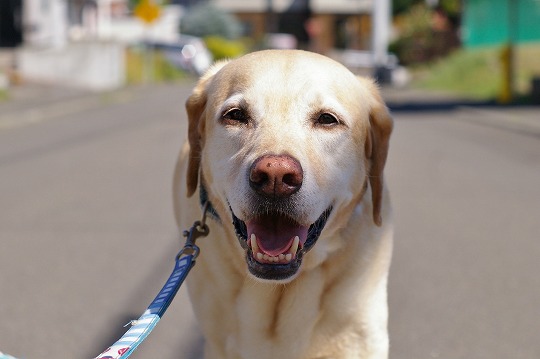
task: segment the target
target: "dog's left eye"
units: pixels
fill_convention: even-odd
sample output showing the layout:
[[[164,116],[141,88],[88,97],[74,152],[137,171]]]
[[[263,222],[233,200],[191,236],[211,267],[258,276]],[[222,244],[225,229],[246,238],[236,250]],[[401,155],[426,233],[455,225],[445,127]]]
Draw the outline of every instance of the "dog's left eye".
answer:
[[[327,127],[338,125],[340,123],[334,115],[328,113],[324,113],[320,115],[319,116],[316,121],[316,125]]]
[[[247,113],[243,110],[238,108],[234,108],[225,112],[222,116],[222,121],[226,124],[232,125],[243,124],[247,124],[249,121],[249,117]]]

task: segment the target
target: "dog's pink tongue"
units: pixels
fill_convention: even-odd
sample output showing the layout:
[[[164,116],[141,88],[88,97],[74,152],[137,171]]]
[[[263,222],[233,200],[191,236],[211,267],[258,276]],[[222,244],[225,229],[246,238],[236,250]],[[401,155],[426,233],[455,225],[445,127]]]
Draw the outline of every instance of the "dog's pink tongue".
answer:
[[[307,240],[308,227],[301,226],[282,216],[263,216],[246,222],[248,238],[253,234],[256,236],[259,249],[270,256],[277,256],[288,251],[295,237],[299,236],[301,248]]]

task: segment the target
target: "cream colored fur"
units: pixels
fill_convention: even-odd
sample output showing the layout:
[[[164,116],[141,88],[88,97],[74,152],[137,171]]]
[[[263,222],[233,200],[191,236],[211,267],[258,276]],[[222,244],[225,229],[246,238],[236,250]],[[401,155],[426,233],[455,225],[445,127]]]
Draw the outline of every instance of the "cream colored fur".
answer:
[[[202,252],[188,280],[191,301],[205,338],[205,359],[256,359],[388,358],[387,311],[387,278],[391,257],[393,232],[389,197],[382,178],[392,121],[375,85],[369,80],[357,78],[341,65],[323,56],[301,51],[268,51],[251,54],[236,60],[217,64],[200,80],[187,104],[190,125],[189,140],[181,150],[174,181],[175,210],[179,229],[186,229],[202,215],[197,190],[203,177],[211,201],[221,218],[221,224],[210,219],[210,236],[197,241]],[[244,253],[234,232],[229,205],[238,217],[244,216],[246,198],[250,190],[247,173],[254,160],[267,153],[292,155],[300,162],[305,173],[301,191],[302,202],[298,222],[313,223],[330,204],[333,211],[317,243],[305,256],[298,274],[284,282],[259,280],[248,272]],[[238,105],[249,106],[254,126],[227,126],[220,122],[223,111]],[[329,129],[315,128],[309,120],[318,110],[331,111],[342,121],[342,126]]]

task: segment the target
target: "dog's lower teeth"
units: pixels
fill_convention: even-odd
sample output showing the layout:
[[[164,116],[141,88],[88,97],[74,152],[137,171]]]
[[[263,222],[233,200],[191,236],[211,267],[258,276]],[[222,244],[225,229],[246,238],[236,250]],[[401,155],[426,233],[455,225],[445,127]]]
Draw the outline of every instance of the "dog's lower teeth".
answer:
[[[250,237],[249,244],[251,248],[254,258],[260,262],[277,263],[286,264],[290,263],[295,256],[299,246],[299,238],[297,235],[294,239],[290,249],[286,254],[282,253],[277,256],[270,256],[267,254],[261,252],[258,246],[256,236],[253,232]]]

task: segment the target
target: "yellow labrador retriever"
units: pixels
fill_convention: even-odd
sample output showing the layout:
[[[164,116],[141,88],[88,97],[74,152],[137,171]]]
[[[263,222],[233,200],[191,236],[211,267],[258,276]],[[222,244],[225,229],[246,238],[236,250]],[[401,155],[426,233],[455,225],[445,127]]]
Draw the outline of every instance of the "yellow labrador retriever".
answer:
[[[187,228],[201,216],[201,203],[209,202],[211,216],[209,237],[199,240],[201,254],[188,280],[189,294],[205,339],[205,358],[212,359],[386,358],[388,353],[387,314],[387,278],[391,256],[393,234],[389,200],[383,181],[383,174],[393,122],[374,84],[369,80],[358,78],[341,65],[324,56],[302,51],[271,50],[253,53],[232,61],[217,64],[200,79],[186,105],[189,121],[189,140],[181,151],[174,182],[176,217],[180,228]]]

